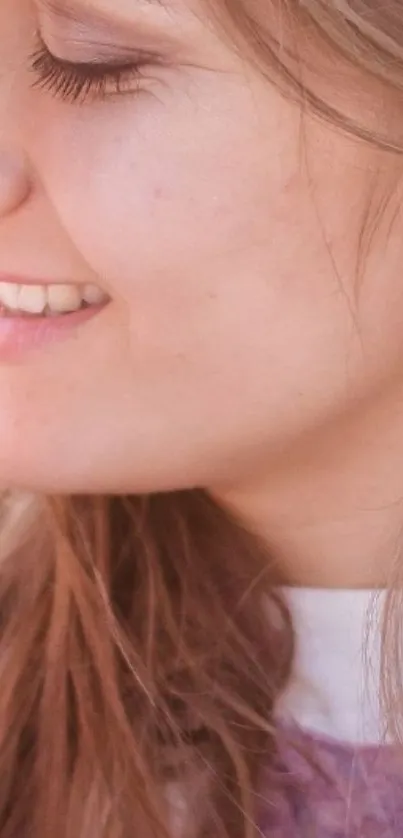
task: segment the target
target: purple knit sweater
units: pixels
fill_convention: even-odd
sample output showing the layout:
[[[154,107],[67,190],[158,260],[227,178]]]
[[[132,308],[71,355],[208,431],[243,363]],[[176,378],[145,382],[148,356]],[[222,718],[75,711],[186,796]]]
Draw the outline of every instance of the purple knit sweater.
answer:
[[[280,759],[278,778],[278,787],[273,790],[273,778],[266,777],[266,788],[270,788],[270,792],[263,795],[260,823],[264,838],[403,838],[403,765],[401,753],[389,745],[371,746],[353,746],[307,733],[297,728],[282,727],[278,732]]]

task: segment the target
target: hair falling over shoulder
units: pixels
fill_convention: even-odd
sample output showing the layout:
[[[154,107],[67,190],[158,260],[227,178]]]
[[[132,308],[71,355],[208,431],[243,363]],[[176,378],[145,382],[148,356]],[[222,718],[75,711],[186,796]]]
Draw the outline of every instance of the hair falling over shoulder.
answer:
[[[2,606],[0,720],[0,838],[31,836],[46,838],[123,838],[171,835],[170,826],[180,816],[180,794],[185,792],[189,817],[182,823],[186,835],[253,835],[255,773],[273,747],[270,719],[273,701],[287,674],[292,650],[287,613],[279,597],[272,593],[263,609],[262,602],[267,556],[261,545],[218,508],[202,491],[140,497],[81,497],[25,502],[19,513],[10,506],[14,521],[3,520],[3,544],[8,538],[10,549],[2,558],[0,592]],[[15,530],[26,520],[19,545],[13,541]]]

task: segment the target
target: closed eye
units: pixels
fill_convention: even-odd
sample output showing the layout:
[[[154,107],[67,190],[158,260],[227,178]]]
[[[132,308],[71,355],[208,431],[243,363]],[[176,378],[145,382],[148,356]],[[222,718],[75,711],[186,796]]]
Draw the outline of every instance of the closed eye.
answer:
[[[48,91],[57,98],[72,103],[83,103],[88,100],[103,100],[109,97],[129,92],[136,93],[139,89],[139,83],[143,77],[142,68],[157,63],[157,57],[148,53],[138,53],[138,60],[132,60],[128,63],[119,63],[95,61],[78,63],[56,57],[48,48],[38,33],[37,38],[37,45],[29,60],[29,70],[36,75],[32,86],[42,88]]]

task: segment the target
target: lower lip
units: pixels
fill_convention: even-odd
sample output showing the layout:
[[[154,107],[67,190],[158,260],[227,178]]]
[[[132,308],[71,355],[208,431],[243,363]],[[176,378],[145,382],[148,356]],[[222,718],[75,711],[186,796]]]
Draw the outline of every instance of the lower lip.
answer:
[[[46,317],[34,316],[9,315],[0,304],[0,363],[18,360],[22,358],[32,351],[44,349],[51,344],[67,339],[73,335],[75,331],[102,311],[108,303],[107,302],[100,305],[89,306],[74,312]]]

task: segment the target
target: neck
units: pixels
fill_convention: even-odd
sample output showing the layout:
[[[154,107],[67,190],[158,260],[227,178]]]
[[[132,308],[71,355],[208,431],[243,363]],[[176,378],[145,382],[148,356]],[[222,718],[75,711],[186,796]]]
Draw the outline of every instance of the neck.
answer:
[[[357,408],[356,413],[309,441],[304,441],[286,463],[267,464],[267,470],[247,477],[236,484],[212,491],[217,499],[243,519],[247,526],[265,538],[286,584],[311,587],[350,588],[377,588],[386,586],[391,577],[401,545],[403,520],[403,401],[400,392],[398,397],[384,399],[381,404]]]

